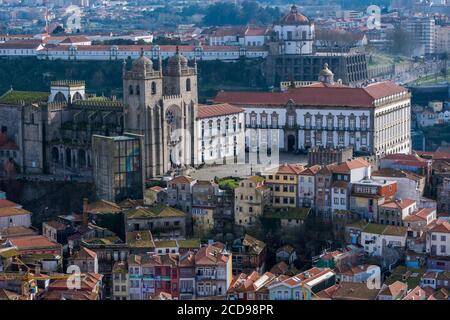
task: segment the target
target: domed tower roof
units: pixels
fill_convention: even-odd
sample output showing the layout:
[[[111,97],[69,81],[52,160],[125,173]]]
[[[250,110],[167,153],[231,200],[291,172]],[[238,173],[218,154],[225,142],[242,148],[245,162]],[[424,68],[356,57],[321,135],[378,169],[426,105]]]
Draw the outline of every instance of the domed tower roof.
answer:
[[[289,25],[310,24],[310,20],[304,15],[298,12],[297,7],[293,4],[289,13],[280,19],[280,23],[283,25]]]
[[[142,47],[141,50],[140,57],[136,59],[132,62],[132,70],[135,71],[143,71],[141,70],[149,71],[153,71],[153,62],[149,58],[144,56],[144,51]]]
[[[168,62],[169,72],[173,73],[173,72],[177,73],[179,69],[184,69],[188,67],[188,59],[179,53],[179,49],[177,45],[176,50],[176,54],[173,56],[169,58]]]

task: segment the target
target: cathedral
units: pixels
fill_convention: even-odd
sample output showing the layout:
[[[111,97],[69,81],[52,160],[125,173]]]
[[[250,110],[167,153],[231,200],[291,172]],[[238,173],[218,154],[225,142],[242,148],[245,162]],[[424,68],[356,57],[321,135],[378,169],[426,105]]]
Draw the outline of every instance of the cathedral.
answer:
[[[197,163],[196,156],[196,140],[194,126],[198,102],[197,91],[197,67],[195,62],[193,66],[188,66],[188,60],[177,51],[176,55],[169,58],[167,70],[163,73],[161,60],[156,71],[154,67],[152,61],[143,54],[132,63],[131,69],[127,70],[125,62],[123,68],[124,123],[126,132],[142,135],[144,140],[144,162],[145,177],[161,176],[172,168],[179,167],[193,166]]]
[[[130,67],[124,60],[122,73],[123,83],[123,100],[93,96],[86,93],[84,81],[68,80],[52,81],[50,92],[35,92],[10,90],[0,97],[0,120],[1,134],[0,138],[4,151],[0,152],[3,174],[10,174],[13,163],[19,172],[30,174],[50,174],[62,176],[77,176],[92,177],[95,157],[92,147],[92,136],[114,137],[131,134],[142,138],[142,167],[144,180],[162,176],[173,171],[178,171],[204,163],[219,164],[239,161],[245,139],[244,110],[225,104],[211,106],[198,104],[197,83],[197,66],[195,61],[190,65],[187,59],[178,52],[167,60],[167,67],[163,68],[161,59],[156,68],[142,49],[140,57],[132,61]]]

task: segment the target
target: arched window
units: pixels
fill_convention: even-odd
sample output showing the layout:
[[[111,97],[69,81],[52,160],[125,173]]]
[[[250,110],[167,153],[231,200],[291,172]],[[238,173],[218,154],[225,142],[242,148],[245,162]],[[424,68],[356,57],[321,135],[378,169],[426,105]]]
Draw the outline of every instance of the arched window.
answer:
[[[152,82],[151,85],[151,93],[152,95],[156,94],[157,90],[156,86],[156,82]]]
[[[76,92],[73,97],[73,101],[82,100],[82,95],[78,92]]]
[[[186,80],[186,91],[189,92],[191,91],[191,79],[189,78],[187,79]]]
[[[54,96],[54,102],[66,102],[66,99],[63,93],[59,92]]]
[[[233,131],[236,132],[237,128],[237,124],[236,117],[233,117],[232,121],[233,123]]]
[[[133,87],[131,84],[129,87],[129,95],[133,95]]]
[[[140,87],[138,84],[136,87],[136,95],[140,95]]]

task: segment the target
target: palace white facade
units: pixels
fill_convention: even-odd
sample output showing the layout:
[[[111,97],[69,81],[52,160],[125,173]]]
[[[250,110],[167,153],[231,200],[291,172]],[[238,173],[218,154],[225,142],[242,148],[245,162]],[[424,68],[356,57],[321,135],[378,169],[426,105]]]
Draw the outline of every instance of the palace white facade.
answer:
[[[246,145],[253,149],[266,143],[278,144],[280,150],[290,151],[303,150],[316,146],[339,147],[345,147],[352,146],[354,151],[381,156],[392,153],[410,153],[411,149],[410,134],[410,94],[408,90],[391,82],[374,83],[362,88],[354,88],[333,83],[333,73],[325,66],[319,77],[320,83],[314,83],[308,86],[290,89],[285,92],[219,92],[215,99],[215,103],[228,103],[245,109],[245,124],[247,129],[258,129],[251,130],[246,141]]]
[[[219,104],[217,105],[199,105],[197,109],[197,119],[196,124],[197,136],[199,140],[197,152],[197,158],[200,163],[212,164],[233,163],[242,163],[245,155],[243,146],[245,142],[245,125],[244,110],[227,104]]]

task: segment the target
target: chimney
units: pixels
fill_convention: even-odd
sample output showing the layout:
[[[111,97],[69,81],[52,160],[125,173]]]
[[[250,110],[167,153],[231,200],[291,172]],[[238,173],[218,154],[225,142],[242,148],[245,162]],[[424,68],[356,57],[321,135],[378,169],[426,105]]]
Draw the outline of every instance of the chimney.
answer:
[[[88,225],[88,218],[89,220],[88,213],[88,200],[89,199],[85,198],[83,200],[83,213],[82,211],[83,226],[87,227]]]

